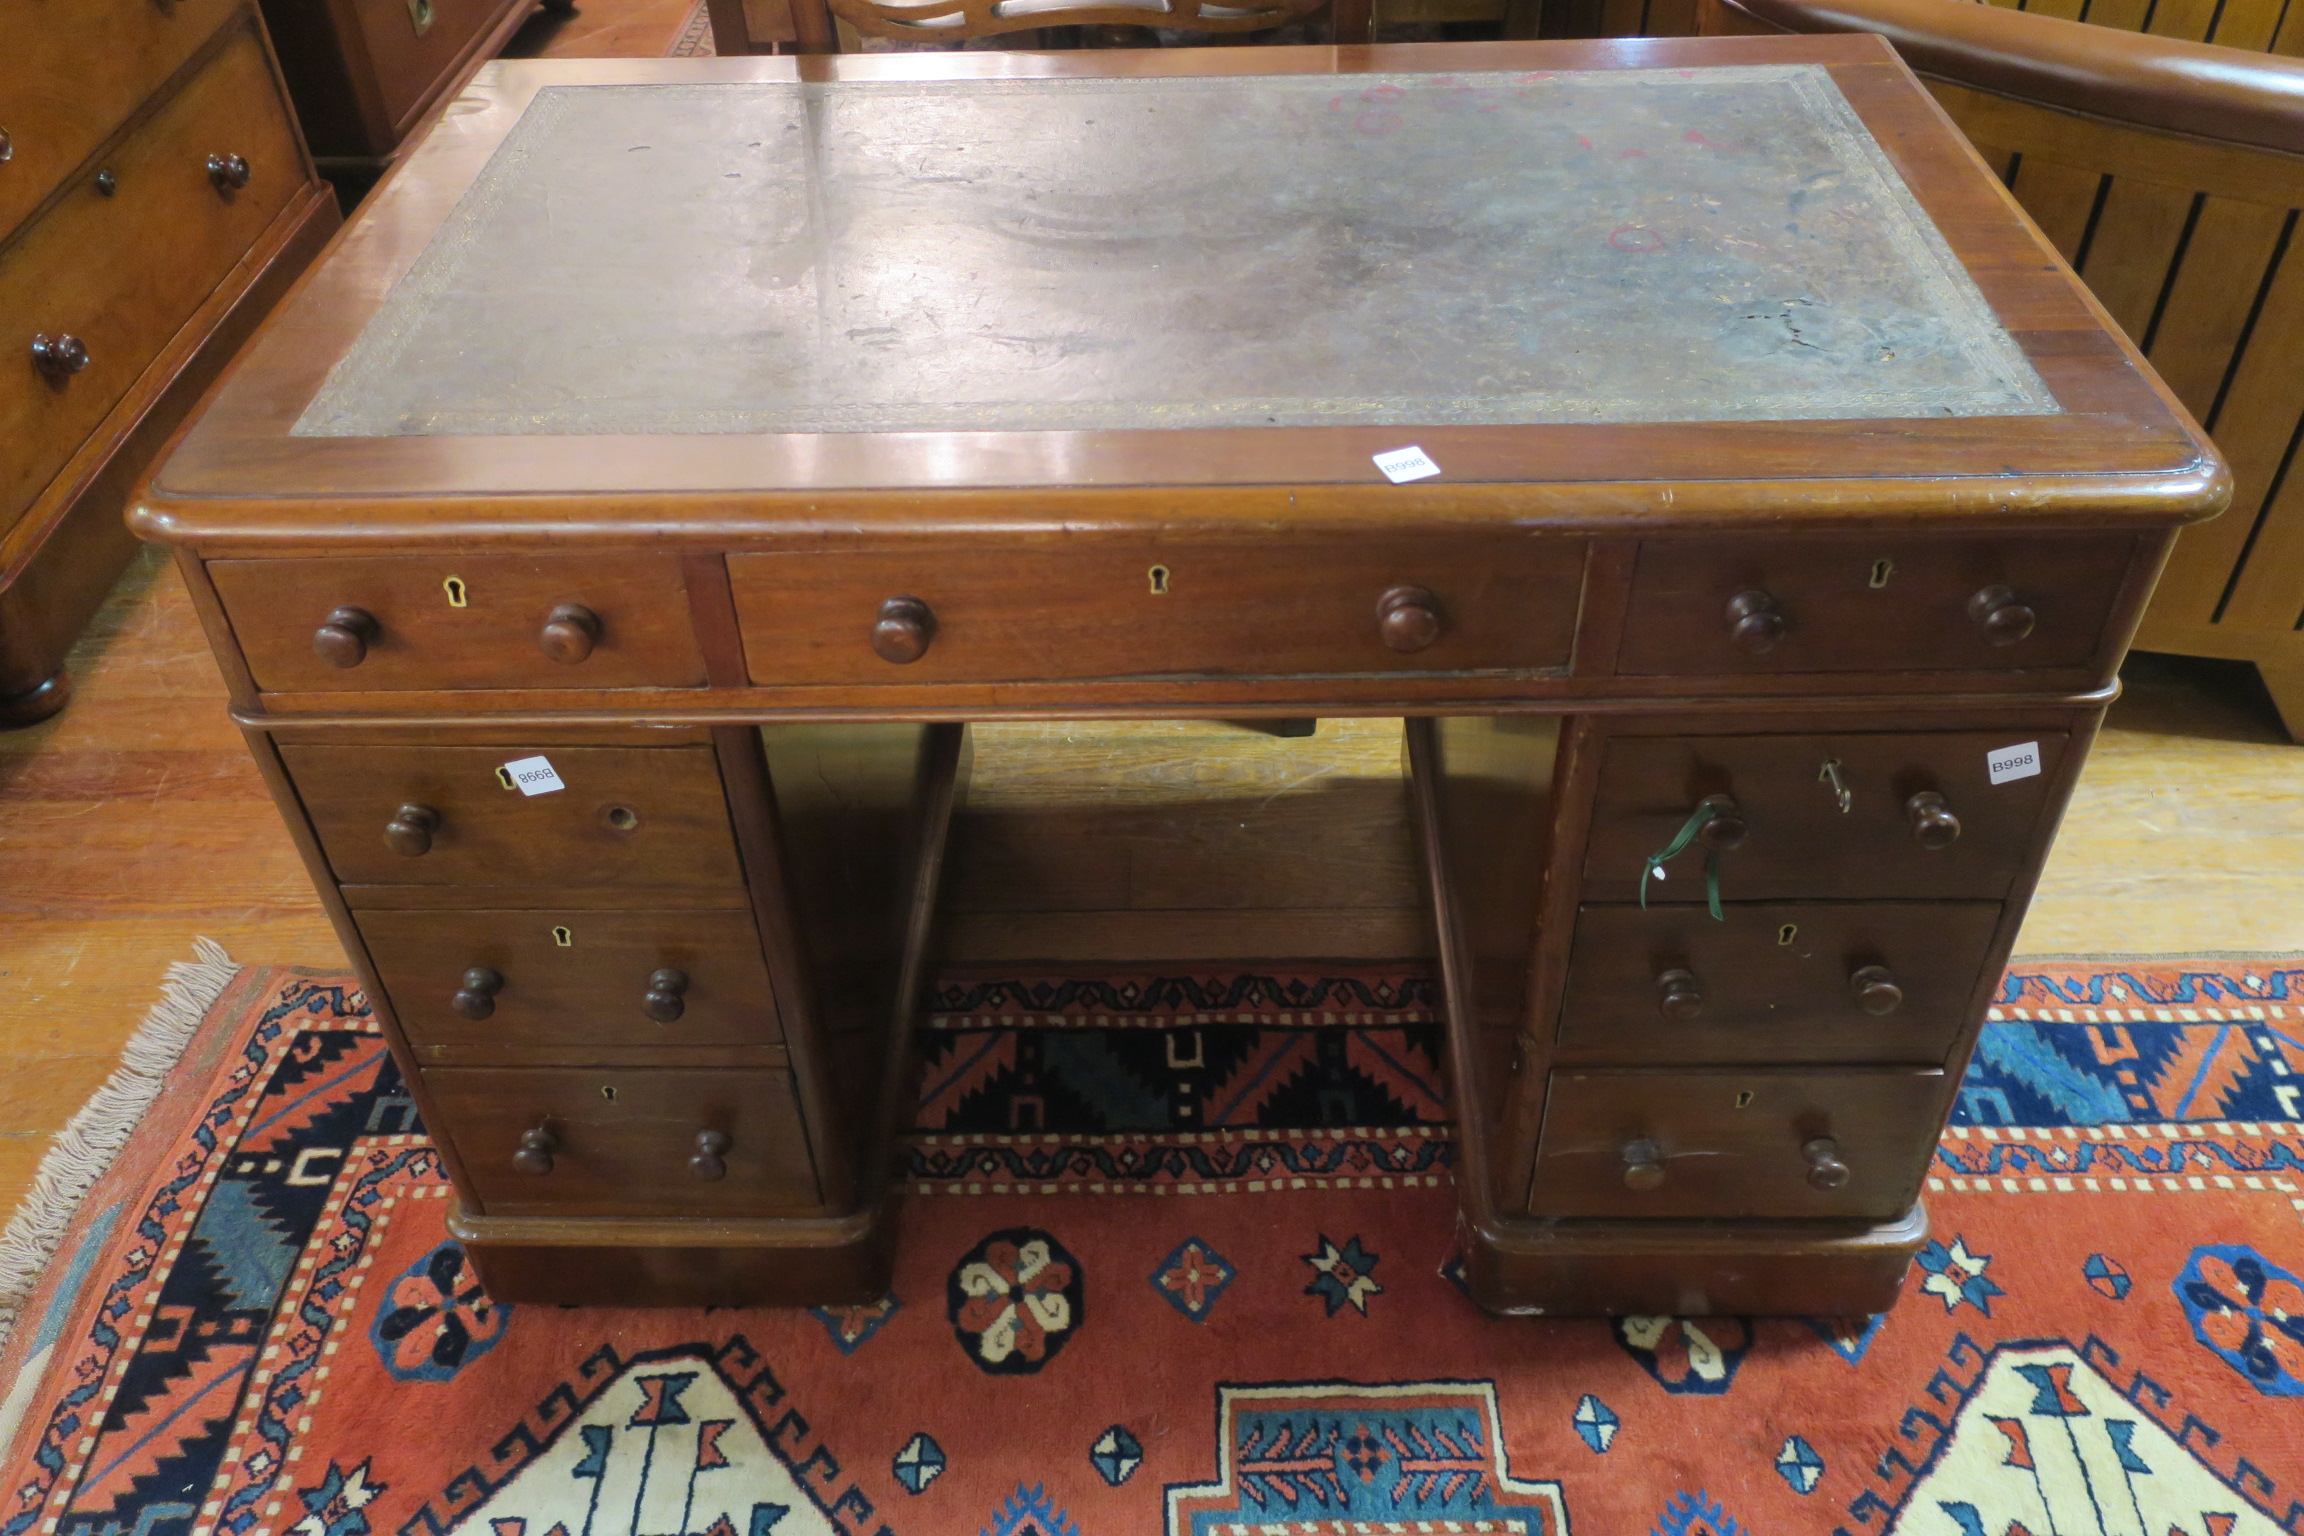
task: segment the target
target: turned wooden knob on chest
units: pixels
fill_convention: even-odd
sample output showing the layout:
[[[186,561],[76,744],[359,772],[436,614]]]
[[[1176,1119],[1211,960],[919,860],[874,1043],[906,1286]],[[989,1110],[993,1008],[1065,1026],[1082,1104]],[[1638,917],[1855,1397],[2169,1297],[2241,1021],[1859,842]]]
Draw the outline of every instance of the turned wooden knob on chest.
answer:
[[[1734,796],[1721,793],[1707,796],[1699,804],[1713,807],[1715,814],[1698,829],[1697,840],[1708,849],[1715,852],[1730,852],[1742,846],[1749,834],[1749,827]]]
[[[244,157],[236,153],[219,153],[206,156],[205,167],[212,184],[222,193],[243,189],[248,186],[251,178],[251,166]]]
[[[1666,1173],[1660,1149],[1652,1140],[1640,1139],[1626,1144],[1622,1154],[1625,1165],[1622,1182],[1629,1189],[1642,1192],[1655,1190],[1665,1182]]]
[[[53,335],[42,333],[34,336],[30,344],[33,363],[40,373],[53,382],[59,383],[83,370],[89,362],[89,354],[83,341],[76,336],[61,333]]]
[[[522,1134],[519,1145],[512,1158],[513,1167],[517,1172],[532,1176],[548,1176],[554,1169],[554,1153],[560,1149],[557,1140],[549,1130],[539,1126]]]
[[[334,667],[345,669],[359,666],[380,634],[380,626],[372,614],[366,610],[355,606],[342,606],[331,611],[314,633],[313,650],[321,660]]]
[[[1876,1017],[1891,1014],[1900,1006],[1904,996],[1901,988],[1887,967],[1875,963],[1855,968],[1850,977],[1851,994],[1863,1012]]]
[[[1851,1171],[1839,1158],[1840,1146],[1833,1137],[1816,1137],[1803,1144],[1801,1151],[1808,1164],[1807,1181],[1813,1188],[1822,1191],[1836,1190],[1847,1184]]]
[[[714,1130],[698,1132],[694,1144],[694,1152],[687,1163],[692,1176],[700,1181],[716,1182],[726,1177],[727,1170],[725,1155],[732,1145],[731,1138],[725,1133]]]
[[[1906,810],[1914,839],[1921,847],[1930,851],[1940,851],[1950,847],[1959,838],[1962,828],[1960,820],[1950,809],[1944,795],[1935,791],[1922,791],[1911,796],[1906,803]]]
[[[1774,597],[1764,590],[1750,589],[1737,594],[1727,603],[1726,616],[1731,643],[1748,654],[1761,655],[1772,650],[1788,629],[1788,623]]]
[[[2037,616],[2031,607],[2019,601],[2011,587],[1993,584],[1973,594],[1968,604],[1968,615],[1979,627],[1988,643],[1997,647],[2013,645],[2029,636],[2035,628]]]
[[[917,597],[898,596],[887,599],[881,606],[871,637],[872,650],[885,661],[900,665],[916,661],[927,652],[935,631],[935,618],[928,605]]]
[[[438,812],[429,807],[412,802],[402,804],[384,829],[384,841],[392,851],[407,857],[422,856],[428,852],[441,821]]]
[[[593,611],[581,604],[565,603],[551,609],[539,635],[540,648],[548,658],[563,664],[581,663],[591,655],[602,633],[602,623]]]
[[[451,1001],[454,1012],[467,1019],[477,1021],[488,1019],[495,1010],[495,997],[505,984],[501,974],[489,967],[475,965],[462,975],[460,987]]]
[[[1676,1023],[1694,1022],[1701,1017],[1704,1001],[1704,993],[1695,972],[1685,967],[1674,967],[1662,971],[1656,978],[1659,994],[1659,1008],[1663,1018]]]
[[[1380,633],[1386,646],[1399,653],[1416,653],[1428,647],[1441,635],[1442,623],[1437,600],[1429,590],[1414,585],[1401,585],[1387,590],[1380,599],[1377,610]]]
[[[680,969],[666,967],[656,970],[649,977],[642,1005],[644,1013],[651,1019],[661,1023],[676,1022],[684,1013],[684,995],[690,984],[690,977]]]

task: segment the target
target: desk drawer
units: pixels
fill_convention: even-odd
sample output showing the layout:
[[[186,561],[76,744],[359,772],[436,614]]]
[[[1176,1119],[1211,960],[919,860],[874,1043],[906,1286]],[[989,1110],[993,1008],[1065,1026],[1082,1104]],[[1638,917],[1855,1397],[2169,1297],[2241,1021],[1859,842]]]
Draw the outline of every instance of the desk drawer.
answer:
[[[1722,897],[1731,902],[1816,898],[2004,899],[2015,879],[2033,865],[2049,827],[2046,814],[2069,738],[2060,730],[1612,738],[1603,758],[1583,870],[1585,895],[1598,901],[1637,901],[1647,857],[1667,846],[1703,800],[1725,795],[1735,814],[1699,836],[1719,836]],[[1665,879],[1648,883],[1649,904],[1705,901],[1703,841],[1668,863]],[[1988,756],[2034,745],[2039,772],[1992,784]],[[1849,796],[1842,812],[1833,777]]]
[[[1893,1217],[1910,1208],[1936,1140],[1947,1080],[1942,1072],[1563,1071],[1552,1074],[1530,1197],[1531,1212],[1556,1217],[1717,1218]]]
[[[732,888],[743,884],[717,766],[711,748],[404,747],[283,745],[280,753],[336,876],[344,885],[517,885],[659,889]],[[544,755],[566,788],[530,797],[498,776],[508,762]]]
[[[658,1216],[747,1214],[818,1206],[822,1202],[790,1076],[779,1069],[502,1069],[427,1069],[423,1080],[443,1125],[427,1127],[451,1142],[487,1215],[588,1214]]]
[[[777,1043],[782,1033],[752,917],[743,910],[544,910],[369,910],[356,919],[399,1022],[421,1056],[441,1047],[469,1060],[493,1048],[552,1048],[579,1062],[587,1048],[746,1046]]]
[[[0,530],[18,518],[306,183],[300,147],[258,34],[250,24],[235,24],[226,41],[180,89],[103,158],[115,189],[104,195],[91,172],[0,253],[0,444]],[[247,184],[236,188],[211,177],[208,159],[233,154],[246,161]],[[36,23],[19,16],[6,29],[82,26],[76,17]]]
[[[1563,670],[1570,661],[1585,557],[1582,541],[1514,536],[1473,547],[1457,542],[1352,539],[1236,547],[1082,538],[1037,547],[925,546],[908,550],[738,555],[728,561],[751,678],[761,684],[913,684],[1081,679],[1155,675],[1346,675]]]
[[[1700,904],[1586,905],[1578,915],[1557,1040],[1557,1061],[1615,1065],[1806,1062],[1941,1064],[1961,1030],[2003,911],[1999,903],[1731,903],[1717,923]]]
[[[1890,536],[1875,538],[1650,539],[1641,544],[1616,670],[1631,675],[1820,673],[2081,668],[2102,652],[2106,626],[2137,546],[2128,536],[2040,535],[1920,541]]]
[[[675,556],[632,552],[569,557],[473,556],[218,560],[206,566],[258,687],[275,692],[492,689],[697,687],[706,681],[678,560]]]

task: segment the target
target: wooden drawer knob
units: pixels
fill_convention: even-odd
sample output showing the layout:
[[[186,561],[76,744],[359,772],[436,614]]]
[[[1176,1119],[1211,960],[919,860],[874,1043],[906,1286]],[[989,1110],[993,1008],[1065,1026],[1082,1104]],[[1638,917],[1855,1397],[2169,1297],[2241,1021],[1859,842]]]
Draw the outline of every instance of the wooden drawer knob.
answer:
[[[60,383],[83,370],[89,362],[89,354],[84,343],[76,336],[61,333],[54,335],[42,333],[34,336],[31,342],[31,356],[37,370],[51,381]]]
[[[503,975],[486,966],[476,966],[467,970],[461,979],[460,988],[451,1001],[455,1012],[466,1019],[477,1021],[488,1019],[495,1010],[495,996],[504,984]]]
[[[1740,650],[1753,655],[1765,654],[1772,650],[1788,629],[1788,623],[1772,595],[1763,590],[1753,589],[1736,594],[1727,604],[1726,615],[1731,642]]]
[[[653,972],[648,979],[648,986],[643,1001],[643,1011],[651,1019],[661,1023],[670,1023],[679,1020],[684,1012],[684,994],[691,982],[686,972],[673,968],[662,968]]]
[[[694,1153],[689,1160],[688,1167],[693,1177],[701,1181],[716,1182],[725,1178],[727,1171],[724,1155],[732,1145],[730,1137],[720,1131],[706,1130],[695,1136]]]
[[[1904,995],[1891,972],[1885,966],[1872,964],[1857,968],[1850,976],[1851,992],[1862,1011],[1873,1016],[1887,1016],[1900,1006]]]
[[[1922,791],[1911,796],[1905,805],[1915,841],[1924,849],[1938,851],[1948,848],[1959,838],[1962,829],[1959,819],[1949,808],[1944,796],[1936,791]]]
[[[1714,806],[1715,814],[1698,830],[1697,840],[1713,852],[1730,852],[1742,846],[1749,834],[1749,827],[1735,799],[1728,794],[1715,794],[1706,797],[1700,804]]]
[[[592,654],[602,631],[601,621],[593,611],[582,605],[570,603],[556,606],[549,614],[539,634],[540,647],[548,658],[563,664],[581,663]]]
[[[2013,645],[2029,636],[2035,628],[2037,615],[2031,607],[2018,601],[2013,590],[2004,584],[1985,587],[1973,595],[1968,604],[1968,614],[1981,629],[1988,643],[1997,647]]]
[[[440,815],[431,808],[415,803],[406,803],[400,806],[384,830],[384,841],[393,852],[409,857],[423,856],[431,849],[433,837],[440,825]]]
[[[1442,625],[1437,600],[1429,590],[1416,586],[1404,585],[1391,588],[1380,598],[1377,611],[1381,636],[1387,647],[1399,653],[1416,653],[1428,647],[1440,636]]]
[[[1808,1163],[1807,1182],[1818,1191],[1836,1190],[1847,1184],[1851,1171],[1839,1158],[1839,1144],[1832,1137],[1817,1137],[1803,1144],[1802,1153]]]
[[[917,597],[898,596],[887,599],[881,606],[871,637],[872,650],[885,661],[900,665],[917,661],[928,649],[935,632],[934,616],[928,605]]]
[[[205,163],[207,173],[214,186],[222,193],[243,189],[249,185],[251,178],[251,166],[244,157],[236,153],[209,154]]]
[[[1695,1022],[1703,1011],[1704,995],[1700,982],[1692,971],[1684,967],[1675,967],[1662,971],[1657,978],[1660,1011],[1666,1020],[1677,1023]]]
[[[313,650],[319,658],[333,667],[347,669],[359,666],[380,634],[380,626],[372,614],[359,607],[345,606],[333,609],[313,635]]]
[[[514,1169],[520,1173],[532,1176],[548,1176],[554,1169],[553,1155],[559,1148],[557,1141],[548,1129],[538,1127],[522,1134],[519,1146],[512,1159]]]
[[[1660,1150],[1652,1140],[1642,1139],[1627,1144],[1623,1151],[1624,1166],[1623,1183],[1629,1189],[1642,1192],[1654,1190],[1664,1183],[1666,1174]]]

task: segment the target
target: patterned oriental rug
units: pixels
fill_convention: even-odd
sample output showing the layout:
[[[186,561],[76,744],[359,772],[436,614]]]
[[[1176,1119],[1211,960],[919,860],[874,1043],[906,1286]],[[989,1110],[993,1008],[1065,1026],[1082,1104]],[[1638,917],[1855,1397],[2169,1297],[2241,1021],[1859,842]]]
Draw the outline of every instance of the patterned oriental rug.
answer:
[[[75,1219],[9,1345],[17,1379],[0,1406],[0,1536],[1308,1536],[1409,1532],[1603,1536],[2241,1536],[2304,1531],[2304,960],[2029,961],[2011,974],[1927,1186],[1935,1236],[1885,1318],[1492,1320],[1457,1285],[1434,983],[1401,972],[949,978],[940,987],[894,1292],[874,1307],[837,1311],[581,1311],[491,1304],[442,1226],[450,1192],[358,992],[346,978],[249,969],[217,995],[168,1088]]]

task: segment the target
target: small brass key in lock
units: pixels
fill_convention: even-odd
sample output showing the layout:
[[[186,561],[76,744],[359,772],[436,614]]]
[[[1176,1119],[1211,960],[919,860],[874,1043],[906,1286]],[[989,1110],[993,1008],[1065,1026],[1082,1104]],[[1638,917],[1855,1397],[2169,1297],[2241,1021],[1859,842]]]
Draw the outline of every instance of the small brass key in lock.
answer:
[[[1841,778],[1842,766],[1838,759],[1827,759],[1820,768],[1818,780],[1829,784],[1839,811],[1843,814],[1849,814],[1852,808],[1852,793]]]

